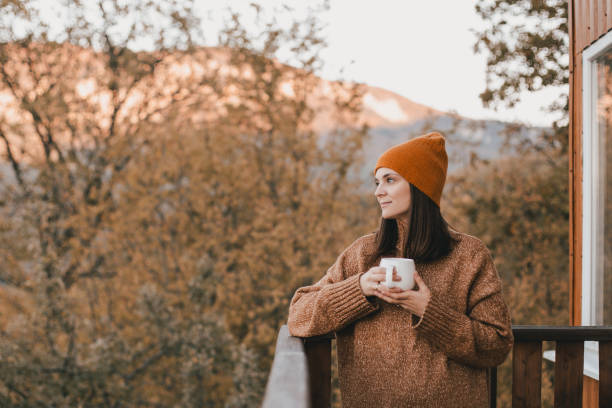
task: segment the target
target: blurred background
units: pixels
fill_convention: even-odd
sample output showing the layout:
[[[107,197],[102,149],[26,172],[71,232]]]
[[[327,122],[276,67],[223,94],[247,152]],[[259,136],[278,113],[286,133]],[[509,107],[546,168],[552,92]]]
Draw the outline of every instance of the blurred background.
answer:
[[[0,406],[253,407],[261,402],[279,327],[286,322],[289,301],[297,288],[318,280],[345,247],[358,237],[377,229],[380,214],[373,192],[372,166],[386,148],[434,129],[445,133],[450,157],[449,172],[441,212],[455,228],[483,239],[493,254],[515,324],[568,324],[568,45],[566,1],[462,1],[398,2],[298,1],[76,0],[38,1],[0,0]],[[498,406],[511,406],[509,359],[500,369]],[[544,406],[550,406],[550,370],[543,372]]]

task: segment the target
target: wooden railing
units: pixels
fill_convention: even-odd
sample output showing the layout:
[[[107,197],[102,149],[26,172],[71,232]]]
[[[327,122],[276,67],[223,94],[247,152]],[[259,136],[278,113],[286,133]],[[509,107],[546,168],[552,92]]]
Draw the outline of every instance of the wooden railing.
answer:
[[[598,327],[592,326],[570,327],[535,326],[513,326],[515,341],[513,351],[512,407],[539,407],[541,403],[541,383],[542,341],[555,341],[554,400],[554,407],[582,407],[583,366],[584,362],[584,341],[599,341],[599,407],[612,407],[612,326]]]
[[[307,359],[303,340],[299,338],[290,336],[287,326],[283,325],[280,330],[277,340],[274,359],[267,385],[262,407],[285,407],[308,408],[316,405],[311,403],[311,394],[317,388],[309,385],[309,376],[317,376],[317,371],[307,369]],[[323,369],[319,375],[324,375],[327,370]]]
[[[598,327],[513,326],[514,339],[513,358],[512,407],[541,407],[541,387],[542,341],[556,341],[554,389],[554,407],[582,407],[584,341],[599,341],[599,408],[612,408],[612,326]],[[290,336],[287,327],[283,326],[279,333],[275,357],[264,397],[263,408],[290,407],[329,407],[331,394],[331,340],[336,336],[332,334],[302,339]],[[496,408],[497,368],[488,369],[490,407]]]
[[[309,407],[329,407],[331,394],[331,339],[336,338],[334,334],[305,338],[299,338],[290,336],[287,326],[283,325],[279,331],[274,360],[268,380],[262,408]]]

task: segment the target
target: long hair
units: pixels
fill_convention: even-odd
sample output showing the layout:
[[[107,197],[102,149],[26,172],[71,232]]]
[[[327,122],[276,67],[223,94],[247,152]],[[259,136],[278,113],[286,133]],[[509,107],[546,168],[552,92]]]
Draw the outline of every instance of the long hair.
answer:
[[[408,234],[402,256],[413,259],[417,262],[429,262],[437,260],[449,254],[455,242],[450,233],[448,224],[441,214],[440,209],[430,198],[416,187],[410,183],[411,201],[410,210],[410,221]],[[371,257],[371,264],[379,257],[393,254],[398,240],[398,227],[395,219],[387,219],[381,218],[380,226],[376,233],[376,248]]]

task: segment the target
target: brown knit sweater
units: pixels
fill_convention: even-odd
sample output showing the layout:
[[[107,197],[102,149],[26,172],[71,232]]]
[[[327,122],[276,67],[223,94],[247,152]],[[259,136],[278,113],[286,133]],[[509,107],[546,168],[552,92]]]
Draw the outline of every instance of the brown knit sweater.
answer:
[[[432,293],[421,322],[416,328],[410,328],[411,315],[407,310],[385,302],[375,297],[365,297],[360,288],[359,277],[373,265],[366,264],[368,255],[374,251],[374,233],[359,238],[342,253],[320,281],[313,285],[298,289],[291,302],[288,324],[291,335],[305,337],[336,331],[337,338],[339,378],[343,407],[487,407],[488,393],[485,368],[501,364],[511,349],[513,341],[509,311],[503,298],[501,283],[488,250],[480,240],[469,235],[451,232],[457,242],[449,255],[432,263],[416,265],[416,269]],[[403,244],[398,242],[398,257]]]

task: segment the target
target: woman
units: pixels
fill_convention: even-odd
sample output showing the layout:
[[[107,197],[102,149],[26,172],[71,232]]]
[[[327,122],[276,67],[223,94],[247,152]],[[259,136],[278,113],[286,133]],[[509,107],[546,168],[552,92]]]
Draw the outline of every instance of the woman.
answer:
[[[291,335],[305,337],[336,331],[341,396],[344,407],[488,407],[486,368],[501,364],[509,352],[513,342],[509,312],[502,295],[501,282],[487,247],[477,238],[451,230],[441,215],[439,206],[447,169],[447,159],[444,137],[435,131],[393,147],[379,158],[375,168],[376,196],[383,212],[379,231],[358,239],[343,252],[319,282],[297,290],[291,302],[288,324]],[[417,285],[413,290],[389,289],[384,285],[385,270],[377,266],[382,257],[404,257],[414,259],[416,264],[415,281]]]

